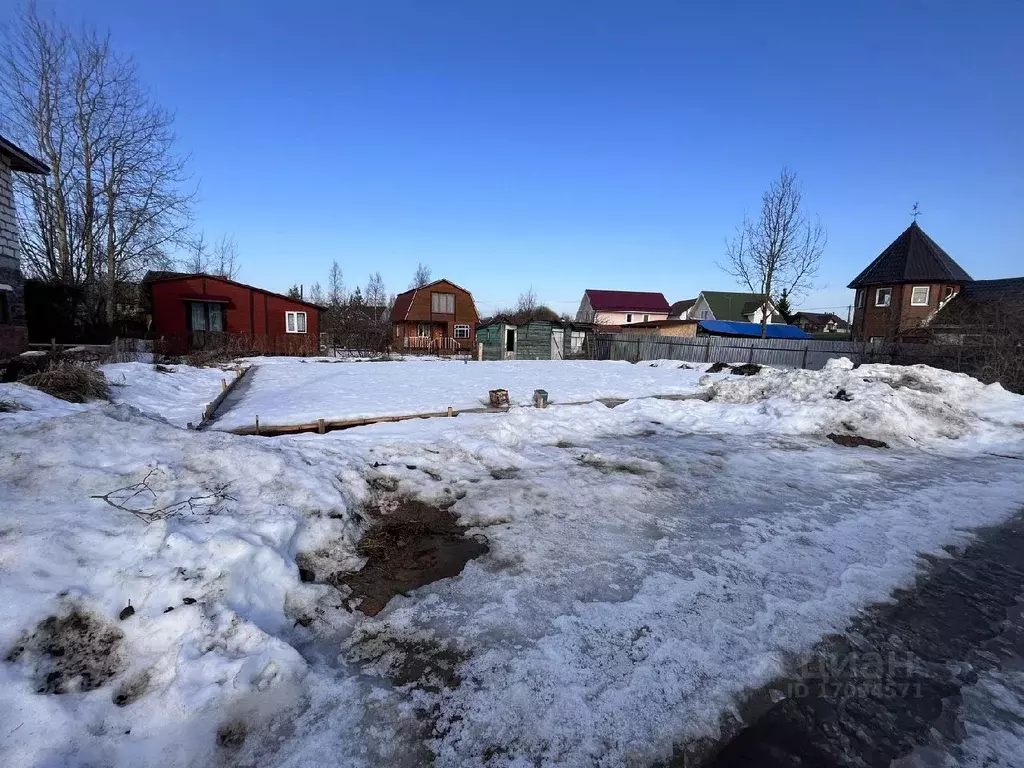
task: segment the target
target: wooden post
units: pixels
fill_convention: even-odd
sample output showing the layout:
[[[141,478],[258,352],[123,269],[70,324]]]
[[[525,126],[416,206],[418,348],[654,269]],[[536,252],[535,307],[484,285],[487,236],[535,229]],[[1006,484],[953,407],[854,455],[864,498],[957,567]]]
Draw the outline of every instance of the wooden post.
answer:
[[[483,352],[484,346],[482,342],[477,343],[477,361],[483,361]]]
[[[809,349],[809,342],[807,342],[803,351],[802,361],[801,366],[802,369],[806,369],[807,365],[807,361]]]
[[[454,416],[453,407],[449,406],[447,409],[447,415],[448,417],[452,417]]]
[[[749,349],[748,360],[748,364],[753,362],[754,351],[754,347],[755,341],[752,341]]]
[[[255,417],[255,433],[258,437],[259,433],[259,418],[257,414]]]
[[[228,387],[227,383],[226,378],[221,378],[221,383],[222,391],[226,391]]]
[[[317,418],[317,430],[318,434],[325,434],[326,430],[325,419],[323,418]]]

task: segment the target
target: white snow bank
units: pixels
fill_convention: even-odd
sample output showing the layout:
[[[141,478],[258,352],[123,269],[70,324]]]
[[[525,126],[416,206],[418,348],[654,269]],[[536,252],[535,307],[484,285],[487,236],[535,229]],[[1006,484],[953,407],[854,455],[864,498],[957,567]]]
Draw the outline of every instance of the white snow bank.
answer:
[[[709,384],[712,399],[707,408],[684,409],[677,421],[690,424],[695,429],[772,431],[782,434],[828,433],[855,434],[887,441],[925,442],[943,438],[954,439],[968,436],[984,441],[999,441],[1024,429],[1024,398],[1004,390],[999,384],[985,385],[970,376],[923,366],[865,365],[855,369],[848,360],[833,360],[822,371],[763,369],[757,376],[732,377]]]
[[[204,408],[220,393],[222,380],[232,381],[236,375],[234,370],[225,371],[219,368],[182,365],[167,365],[158,370],[154,365],[133,362],[104,365],[101,369],[111,386],[111,402],[131,405],[146,413],[162,417],[176,426],[183,427],[189,422],[197,423],[201,421]]]
[[[73,414],[101,405],[100,403],[75,404],[56,398],[37,389],[21,383],[1,383],[0,388],[0,402],[3,406],[0,410],[0,429],[25,425],[47,419]]]
[[[187,432],[138,415],[123,407],[108,406],[63,418],[52,419],[6,433],[0,460],[0,602],[4,607],[0,646],[3,655],[46,617],[81,610],[125,634],[118,650],[126,665],[114,681],[91,692],[37,695],[39,674],[30,662],[0,663],[0,709],[6,734],[0,742],[0,764],[13,767],[52,763],[143,765],[190,765],[215,763],[215,731],[241,711],[291,701],[306,664],[286,639],[297,618],[288,604],[292,596],[315,588],[299,585],[294,555],[330,540],[344,558],[353,537],[347,500],[361,488],[357,475],[339,480],[340,468],[308,463],[285,442],[240,439],[216,433]],[[95,496],[113,493],[111,499],[142,514],[163,509],[167,516],[147,524],[127,510],[114,508]],[[117,690],[142,680],[138,701],[121,708],[112,702]],[[117,615],[130,602],[136,613],[123,622]]]
[[[469,362],[425,365],[396,362],[341,364],[281,358],[265,360],[253,358],[257,367],[239,401],[217,419],[215,428],[226,429],[251,426],[258,415],[262,425],[308,424],[319,418],[334,420],[443,411],[449,406],[459,409],[486,406],[489,389],[507,388],[512,404],[525,405],[531,403],[535,389],[546,389],[553,404],[608,398],[628,398],[661,394],[683,394],[697,390],[700,370],[656,366],[608,361],[537,361]]]

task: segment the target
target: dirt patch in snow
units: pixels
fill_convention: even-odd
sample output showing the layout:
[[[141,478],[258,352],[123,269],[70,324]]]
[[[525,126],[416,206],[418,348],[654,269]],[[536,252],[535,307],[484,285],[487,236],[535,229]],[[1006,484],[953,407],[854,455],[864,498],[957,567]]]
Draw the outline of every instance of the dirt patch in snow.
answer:
[[[348,586],[351,590],[351,598],[359,600],[358,610],[369,616],[377,615],[393,597],[442,579],[454,577],[462,571],[467,562],[489,552],[489,547],[484,536],[467,536],[465,527],[459,524],[457,515],[449,509],[442,509],[408,497],[397,497],[381,502],[377,509],[369,511],[370,527],[357,546],[357,552],[368,560],[359,571],[334,573],[325,579],[336,586]],[[309,580],[318,580],[314,572]]]
[[[64,617],[50,616],[40,622],[34,631],[26,632],[4,657],[7,662],[21,662],[33,666],[38,693],[59,694],[76,691],[88,691],[98,688],[123,671],[125,664],[122,652],[123,631],[100,618],[76,609]]]
[[[888,448],[888,444],[883,441],[877,440],[856,435],[842,435],[834,433],[830,433],[826,436],[835,443],[845,447],[855,447]]]
[[[756,364],[751,363],[734,366],[721,362],[717,362],[709,367],[706,372],[710,374],[724,372],[726,371],[735,375],[750,376],[758,374],[761,370],[761,366]]]

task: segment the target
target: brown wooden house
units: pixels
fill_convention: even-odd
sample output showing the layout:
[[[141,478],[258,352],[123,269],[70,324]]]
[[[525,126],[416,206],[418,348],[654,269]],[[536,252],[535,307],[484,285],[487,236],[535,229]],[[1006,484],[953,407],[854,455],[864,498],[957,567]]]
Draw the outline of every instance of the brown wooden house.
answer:
[[[392,345],[395,350],[402,351],[443,352],[472,351],[475,344],[475,330],[480,318],[470,292],[448,280],[441,279],[397,295],[391,312],[392,330]]]
[[[847,286],[856,290],[852,334],[853,341],[888,341],[915,335],[948,302],[972,279],[942,248],[925,233],[917,223],[913,223]]]

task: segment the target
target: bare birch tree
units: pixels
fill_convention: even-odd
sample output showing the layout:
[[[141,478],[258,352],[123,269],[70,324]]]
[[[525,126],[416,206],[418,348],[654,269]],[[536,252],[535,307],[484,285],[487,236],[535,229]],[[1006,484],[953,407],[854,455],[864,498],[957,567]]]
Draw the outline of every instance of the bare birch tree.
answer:
[[[812,222],[802,210],[802,192],[795,173],[784,168],[778,180],[773,182],[763,195],[760,214],[756,220],[746,218],[737,228],[736,234],[726,245],[726,264],[721,267],[754,293],[762,295],[766,298],[761,324],[761,337],[766,337],[770,303],[778,300],[783,294],[790,297],[803,295],[811,288],[827,241],[827,233],[818,220]]]
[[[204,232],[200,232],[188,240],[184,257],[179,260],[180,267],[187,272],[208,274],[235,280],[240,270],[240,262],[237,243],[233,236],[224,235],[212,246],[206,241]]]
[[[431,280],[431,271],[430,267],[422,263],[418,263],[413,279],[409,287],[412,288],[418,288],[428,284]]]
[[[328,278],[327,301],[330,306],[335,307],[342,305],[346,299],[344,282],[342,269],[336,260],[332,264]]]
[[[26,272],[35,277],[87,289],[95,310],[105,307],[104,318],[108,324],[115,322],[120,284],[138,278],[147,267],[166,263],[169,251],[183,240],[188,226],[192,194],[186,190],[185,160],[174,152],[173,115],[155,104],[138,79],[135,61],[114,51],[108,38],[89,30],[74,32],[54,20],[42,20],[31,5],[18,25],[10,30],[3,43],[0,91],[14,134],[51,166],[51,175],[18,179],[18,193],[23,202],[22,238]]]

